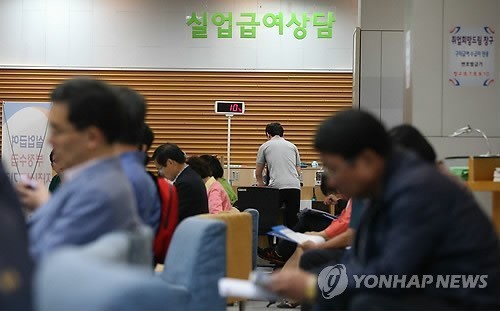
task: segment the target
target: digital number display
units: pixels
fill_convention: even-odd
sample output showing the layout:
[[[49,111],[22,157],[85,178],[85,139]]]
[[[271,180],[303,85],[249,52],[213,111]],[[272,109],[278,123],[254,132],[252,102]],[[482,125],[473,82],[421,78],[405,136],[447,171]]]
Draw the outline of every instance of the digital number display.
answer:
[[[240,102],[218,101],[215,104],[215,111],[216,113],[227,114],[244,114],[245,109],[244,104],[244,102]]]

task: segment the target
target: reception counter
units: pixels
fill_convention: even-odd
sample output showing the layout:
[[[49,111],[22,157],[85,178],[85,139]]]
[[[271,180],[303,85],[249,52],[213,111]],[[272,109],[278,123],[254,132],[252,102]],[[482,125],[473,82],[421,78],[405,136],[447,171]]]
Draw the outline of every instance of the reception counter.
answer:
[[[312,168],[302,168],[302,180],[303,186],[301,190],[301,200],[311,200],[313,193],[313,188],[315,188],[315,192],[317,200],[322,200],[324,197],[320,189],[319,185],[316,185],[316,176],[317,172],[321,172],[321,168]],[[256,184],[255,172],[255,168],[251,167],[240,167],[238,168],[231,168],[231,180],[233,188],[237,189],[238,187],[249,186]]]

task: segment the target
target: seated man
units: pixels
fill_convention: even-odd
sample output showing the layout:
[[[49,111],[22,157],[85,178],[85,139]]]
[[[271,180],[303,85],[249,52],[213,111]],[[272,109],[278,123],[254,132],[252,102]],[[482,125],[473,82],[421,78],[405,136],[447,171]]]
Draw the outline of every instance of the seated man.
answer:
[[[50,153],[49,158],[51,165],[52,168],[56,173],[51,180],[49,186],[49,192],[53,193],[60,185],[61,181],[61,175],[63,171],[63,169],[59,164],[57,161],[57,157],[54,153],[53,149]]]
[[[149,225],[155,233],[160,219],[160,201],[158,192],[154,182],[146,171],[144,166],[146,155],[144,152],[138,150],[139,146],[142,145],[145,128],[144,120],[146,111],[146,103],[144,98],[135,91],[127,87],[119,87],[115,89],[122,105],[125,125],[115,145],[115,150],[119,156],[122,166],[124,172],[132,186],[139,215],[143,223]]]
[[[338,219],[335,219],[325,230],[318,232],[307,232],[304,234],[318,235],[324,237],[326,241],[325,243],[321,243],[307,242],[296,247],[294,252],[284,265],[282,271],[286,271],[296,269],[299,267],[299,262],[302,263],[302,257],[304,254],[304,249],[311,248],[318,248],[339,236],[344,234],[348,229],[347,225],[350,221],[352,209],[352,200],[349,200],[346,208],[342,210],[341,214]],[[300,303],[285,299],[284,299],[276,306],[279,308],[296,308]],[[338,256],[341,257],[344,249],[339,249]],[[335,254],[329,248],[328,255]]]
[[[200,176],[186,163],[186,155],[177,145],[168,143],[159,146],[155,151],[153,155],[153,159],[160,175],[165,177],[175,185],[177,191],[179,204],[178,207],[178,219],[179,223],[184,219],[188,217],[209,212],[208,207],[208,200],[206,188],[204,183]]]
[[[29,220],[30,246],[31,254],[37,261],[57,248],[66,245],[79,245],[88,243],[107,233],[117,230],[134,230],[140,223],[137,213],[132,190],[122,170],[120,162],[114,155],[113,145],[121,131],[121,106],[111,87],[100,81],[88,79],[71,79],[56,87],[51,96],[53,105],[49,115],[50,135],[49,141],[57,151],[58,161],[65,168],[62,186],[50,197],[45,188],[40,185],[34,188],[28,185],[17,185],[22,200],[28,208],[37,209]]]
[[[301,258],[300,264],[300,268],[310,272],[320,271],[326,265],[340,262],[344,253],[344,247],[351,245],[352,238],[360,220],[363,209],[363,201],[356,200],[353,204],[353,209],[350,222],[350,229],[343,234],[320,245],[309,243],[300,246],[306,251]],[[423,135],[414,127],[410,125],[404,124],[395,127],[388,131],[393,143],[417,154],[423,160],[432,164],[436,164],[436,154],[433,148]]]
[[[320,153],[324,164],[333,175],[335,183],[340,190],[355,198],[366,198],[368,201],[356,234],[350,259],[343,266],[331,267],[343,281],[341,288],[334,292],[325,278],[299,270],[274,274],[270,289],[283,295],[300,300],[309,300],[315,302],[319,310],[367,310],[438,309],[457,310],[498,309],[500,305],[498,294],[500,290],[500,251],[498,238],[491,222],[481,210],[469,191],[464,191],[463,186],[441,173],[437,167],[421,160],[416,155],[392,146],[389,136],[380,122],[366,112],[352,110],[337,114],[323,123],[317,133],[315,144]],[[368,276],[373,280],[397,276],[401,279],[406,275],[406,281],[385,283],[381,281],[376,287],[368,286],[374,282],[363,282],[359,279]],[[453,278],[460,276],[451,286],[439,286],[438,276]],[[424,277],[432,277],[425,286],[416,286],[409,281],[414,278],[418,284],[423,284]],[[472,285],[463,279],[481,279],[486,280]]]
[[[337,190],[329,186],[329,179],[326,174],[322,175],[321,190],[325,196],[324,204],[332,205],[341,207],[342,211],[338,218],[332,221],[331,219],[317,213],[310,209],[306,209],[299,214],[297,224],[291,229],[296,232],[312,234],[321,236],[327,240],[329,240],[338,235],[347,229],[351,213],[351,209],[346,210],[347,197],[337,192]],[[283,265],[292,255],[296,251],[297,244],[286,240],[280,240],[276,247],[272,248],[258,248],[258,255],[263,259],[278,265]]]

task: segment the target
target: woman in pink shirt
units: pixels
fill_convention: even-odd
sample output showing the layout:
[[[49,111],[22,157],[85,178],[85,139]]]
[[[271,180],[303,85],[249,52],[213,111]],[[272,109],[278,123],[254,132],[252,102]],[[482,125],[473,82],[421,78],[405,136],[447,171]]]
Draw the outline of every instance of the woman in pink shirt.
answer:
[[[210,172],[208,163],[207,163],[199,157],[193,156],[188,159],[187,164],[195,171],[199,174],[205,184],[207,190],[209,213],[216,214],[225,211],[230,211],[232,208],[228,195],[223,187],[216,179],[212,177]]]

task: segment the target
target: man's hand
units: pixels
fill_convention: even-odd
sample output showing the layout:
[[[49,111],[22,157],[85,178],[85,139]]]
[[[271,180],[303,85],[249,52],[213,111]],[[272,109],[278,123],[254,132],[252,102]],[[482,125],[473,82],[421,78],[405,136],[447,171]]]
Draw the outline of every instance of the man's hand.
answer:
[[[298,245],[300,247],[305,251],[314,249],[318,249],[320,244],[315,243],[311,241],[307,241],[303,243]]]
[[[292,269],[290,270],[274,272],[271,278],[271,284],[268,288],[279,295],[284,296],[293,300],[301,302],[307,300],[307,291],[314,278],[314,283],[316,283],[316,276],[302,270],[296,269]]]
[[[309,231],[311,232],[305,232],[306,235],[309,235],[320,236],[326,239],[327,239],[327,237],[324,231],[318,231],[320,232],[313,231]]]
[[[330,194],[324,198],[324,204],[328,206],[332,205],[336,205],[338,200],[340,198],[333,194]]]
[[[259,187],[263,187],[266,185],[262,182],[257,182],[257,184],[255,184]]]
[[[32,188],[24,183],[20,183],[16,185],[16,189],[18,193],[20,200],[24,206],[26,208],[31,211],[35,210],[40,206],[47,202],[50,198],[50,194],[48,190],[41,183],[37,182],[36,187]]]

